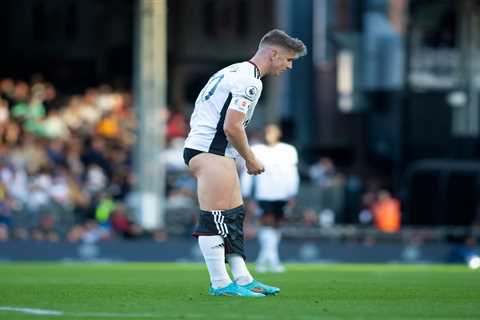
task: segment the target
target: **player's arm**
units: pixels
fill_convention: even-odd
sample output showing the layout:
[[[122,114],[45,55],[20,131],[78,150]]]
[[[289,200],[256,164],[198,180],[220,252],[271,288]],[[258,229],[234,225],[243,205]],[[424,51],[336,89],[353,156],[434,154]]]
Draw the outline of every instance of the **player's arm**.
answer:
[[[245,114],[239,111],[229,108],[226,113],[224,125],[224,130],[225,134],[229,141],[246,161],[251,161],[255,157],[248,143],[248,139],[243,125],[245,118]]]
[[[245,160],[246,161],[247,173],[256,175],[264,172],[264,166],[256,158],[248,143],[248,139],[245,130],[244,125],[245,117],[245,113],[232,108],[228,108],[226,115],[223,129],[228,140]]]

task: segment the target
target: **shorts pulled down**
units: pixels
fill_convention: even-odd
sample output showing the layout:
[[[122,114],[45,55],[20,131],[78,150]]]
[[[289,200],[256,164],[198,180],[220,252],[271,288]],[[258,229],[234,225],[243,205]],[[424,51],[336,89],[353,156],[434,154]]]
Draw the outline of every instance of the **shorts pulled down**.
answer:
[[[245,216],[244,205],[232,209],[226,210],[201,211],[197,224],[194,229],[192,235],[197,237],[202,236],[220,235],[224,238],[225,252],[227,254],[240,254],[245,260],[246,258],[244,252],[244,241],[243,224]]]

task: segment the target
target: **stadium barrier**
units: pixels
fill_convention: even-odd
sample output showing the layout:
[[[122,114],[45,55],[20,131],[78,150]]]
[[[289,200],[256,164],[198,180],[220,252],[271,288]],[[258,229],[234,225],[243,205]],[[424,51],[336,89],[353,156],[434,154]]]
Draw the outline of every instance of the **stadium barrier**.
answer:
[[[157,242],[141,240],[133,241],[123,241],[117,240],[93,243],[73,243],[59,242],[55,243],[28,241],[12,241],[0,243],[0,262],[17,261],[53,261],[78,262],[82,261],[101,262],[123,262],[134,261],[157,262],[201,262],[202,258],[196,240],[188,238],[172,238],[165,241]],[[463,263],[465,254],[475,248],[469,248],[460,243],[418,243],[414,242],[404,243],[378,243],[343,241],[334,240],[326,241],[327,240],[311,239],[286,239],[281,247],[281,258],[287,262],[316,263],[428,263]],[[252,262],[258,251],[257,241],[249,239],[246,243],[246,253]]]

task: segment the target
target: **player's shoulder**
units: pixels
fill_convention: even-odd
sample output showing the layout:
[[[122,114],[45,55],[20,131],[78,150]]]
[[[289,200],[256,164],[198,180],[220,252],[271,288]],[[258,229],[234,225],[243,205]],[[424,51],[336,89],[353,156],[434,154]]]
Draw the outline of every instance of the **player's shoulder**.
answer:
[[[238,62],[233,64],[226,67],[225,70],[231,73],[239,76],[252,78],[255,79],[260,80],[260,75],[257,67],[252,63],[248,61],[244,61],[242,62]]]
[[[283,149],[287,150],[291,152],[297,152],[296,147],[294,145],[284,142],[280,142],[278,145]]]
[[[240,62],[231,65],[227,67],[222,70],[226,77],[227,77],[239,84],[246,85],[254,85],[258,87],[262,87],[262,82],[259,77],[258,69],[252,64],[248,62]]]
[[[231,65],[221,70],[224,79],[224,83],[234,95],[242,96],[247,99],[253,101],[258,98],[262,90],[262,82],[255,77],[255,73],[253,69],[254,65],[247,62],[239,62]]]

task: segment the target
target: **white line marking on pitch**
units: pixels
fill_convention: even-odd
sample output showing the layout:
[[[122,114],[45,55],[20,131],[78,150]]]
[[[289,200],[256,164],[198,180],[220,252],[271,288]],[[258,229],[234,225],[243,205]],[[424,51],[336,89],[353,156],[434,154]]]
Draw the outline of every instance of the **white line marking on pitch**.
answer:
[[[18,312],[35,315],[53,315],[58,316],[63,315],[63,312],[59,311],[51,310],[39,309],[27,308],[23,308],[4,306],[0,306],[0,311],[17,312]]]
[[[64,312],[56,310],[52,310],[31,308],[16,307],[6,306],[0,306],[0,313],[5,312],[15,312],[39,316],[59,316],[57,317],[65,316],[79,318],[97,318],[95,317],[110,318],[157,318],[162,315],[157,314],[139,313],[120,313],[98,312]],[[204,318],[207,317],[203,314],[180,314],[186,318]],[[252,319],[264,319],[264,316],[258,316],[252,315],[247,318]],[[236,317],[235,315],[225,315],[225,318],[231,318]],[[303,317],[304,320],[316,319],[317,318]],[[327,318],[330,319],[335,319],[333,318]]]
[[[0,306],[0,312],[16,312],[33,315],[42,316],[58,316],[81,317],[101,317],[124,318],[149,318],[158,317],[159,315],[143,313],[119,313],[97,312],[64,312],[55,310],[51,310],[30,308],[15,307],[7,306]],[[188,317],[196,317],[200,318],[204,315],[190,315],[189,313]]]

